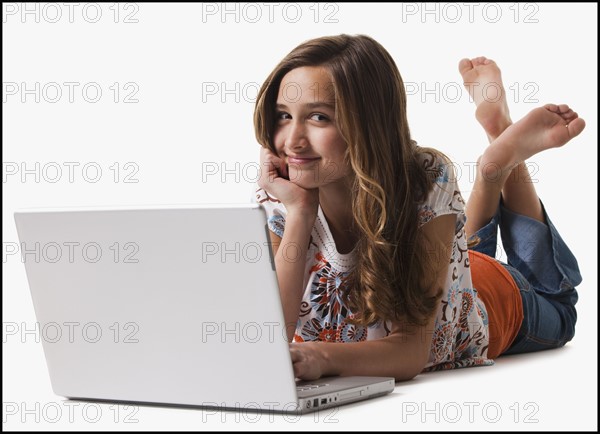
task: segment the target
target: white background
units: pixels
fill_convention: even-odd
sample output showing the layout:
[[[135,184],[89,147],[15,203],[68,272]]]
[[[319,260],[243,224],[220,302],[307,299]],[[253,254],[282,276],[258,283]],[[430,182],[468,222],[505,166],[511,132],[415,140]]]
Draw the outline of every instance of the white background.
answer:
[[[233,12],[223,15],[223,4],[104,4],[97,6],[81,3],[71,11],[63,4],[29,4],[27,8],[38,13],[22,15],[23,4],[3,4],[3,254],[18,241],[12,213],[19,208],[44,206],[135,205],[248,202],[253,193],[259,147],[254,137],[252,118],[255,93],[277,62],[300,43],[314,37],[344,33],[372,35],[392,54],[411,93],[407,108],[413,137],[422,145],[440,148],[464,169],[459,182],[466,199],[473,184],[467,168],[485,148],[487,138],[474,119],[474,108],[462,86],[457,67],[460,58],[484,55],[497,61],[501,68],[514,121],[544,102],[567,103],[588,121],[583,134],[562,148],[550,150],[531,159],[536,187],[554,222],[577,257],[584,280],[579,289],[577,335],[565,348],[542,353],[499,358],[495,366],[421,375],[411,382],[399,383],[393,395],[300,419],[245,413],[211,413],[200,410],[163,407],[124,408],[96,404],[85,413],[81,404],[69,417],[68,407],[52,393],[41,344],[31,335],[3,335],[3,425],[5,429],[118,430],[163,429],[353,429],[392,430],[597,429],[597,124],[597,6],[593,4],[478,4],[471,9],[462,3],[426,6],[432,12],[424,15],[423,3],[387,5],[345,4],[275,6],[272,10],[263,4],[227,6]],[[3,322],[33,327],[35,319],[24,268],[18,255],[3,255]],[[102,97],[93,104],[94,88],[101,88]],[[71,103],[67,82],[75,82]],[[62,177],[57,179],[56,166],[63,168]],[[33,169],[23,180],[21,169]],[[68,164],[75,168],[70,180]],[[127,96],[139,102],[124,102]]]

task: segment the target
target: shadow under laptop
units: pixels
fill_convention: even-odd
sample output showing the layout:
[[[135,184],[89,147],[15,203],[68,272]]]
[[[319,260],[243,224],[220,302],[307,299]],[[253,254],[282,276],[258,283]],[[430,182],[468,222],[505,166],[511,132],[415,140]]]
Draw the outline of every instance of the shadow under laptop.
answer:
[[[256,415],[255,421],[264,416],[277,416],[289,421],[293,421],[297,418],[306,417],[321,417],[325,422],[329,417],[333,421],[334,416],[341,412],[357,408],[371,402],[378,402],[382,403],[391,401],[398,398],[402,393],[396,390],[404,383],[396,383],[396,388],[393,392],[357,401],[341,403],[331,407],[325,408],[316,408],[309,412],[304,412],[297,410],[284,411],[272,409],[265,409],[248,405],[235,407],[204,405],[196,405],[131,401],[78,398],[65,398],[74,402],[90,403],[112,405],[120,405],[124,407],[130,406],[138,408],[155,408],[200,411],[207,415],[226,414],[233,414]],[[245,417],[246,421],[254,419],[249,417]]]

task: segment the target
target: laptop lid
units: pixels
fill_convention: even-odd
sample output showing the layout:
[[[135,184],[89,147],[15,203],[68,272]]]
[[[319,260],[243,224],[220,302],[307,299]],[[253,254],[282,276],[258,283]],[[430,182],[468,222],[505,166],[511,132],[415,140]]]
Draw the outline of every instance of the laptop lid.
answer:
[[[207,205],[181,207],[56,210],[40,210],[15,213],[18,235],[53,389],[57,395],[74,398],[245,408],[249,406],[278,411],[295,411],[299,402],[289,352],[264,210],[257,204]],[[366,387],[347,383],[341,385],[329,384],[321,389],[333,397],[338,390]],[[303,402],[306,412],[313,407]]]

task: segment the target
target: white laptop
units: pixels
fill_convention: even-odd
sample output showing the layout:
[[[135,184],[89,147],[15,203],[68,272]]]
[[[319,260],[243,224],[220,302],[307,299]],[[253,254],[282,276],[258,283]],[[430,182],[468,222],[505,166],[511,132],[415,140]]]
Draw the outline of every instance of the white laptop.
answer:
[[[329,377],[310,382],[299,382],[294,377],[285,330],[276,274],[270,245],[265,211],[257,204],[207,205],[179,207],[111,208],[28,210],[15,213],[20,245],[53,389],[56,394],[67,398],[201,406],[226,409],[252,409],[279,412],[308,412],[386,394],[394,390],[394,379],[383,377]]]

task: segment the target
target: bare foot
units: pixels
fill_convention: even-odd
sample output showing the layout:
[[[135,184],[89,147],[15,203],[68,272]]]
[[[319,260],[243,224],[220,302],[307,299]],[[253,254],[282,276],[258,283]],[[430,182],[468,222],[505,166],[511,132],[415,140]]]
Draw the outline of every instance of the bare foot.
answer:
[[[483,57],[478,57],[473,59],[462,59],[459,63],[459,70],[462,76],[464,85],[477,107],[476,112],[476,118],[486,132],[491,141],[500,135],[512,122],[509,115],[509,111],[506,98],[506,93],[502,81],[500,70],[494,61]]]
[[[585,127],[585,121],[566,105],[548,104],[531,111],[523,118],[509,127],[495,140],[491,143],[482,156],[480,162],[483,174],[491,177],[492,170],[495,178],[500,173],[507,175],[518,164],[538,153],[548,149],[562,146],[582,132]]]

